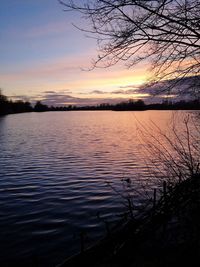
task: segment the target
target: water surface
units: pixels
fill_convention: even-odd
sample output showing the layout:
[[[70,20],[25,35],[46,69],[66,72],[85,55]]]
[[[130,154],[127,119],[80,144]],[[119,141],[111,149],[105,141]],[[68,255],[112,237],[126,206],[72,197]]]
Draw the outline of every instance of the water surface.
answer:
[[[67,256],[80,250],[80,233],[87,233],[87,243],[91,244],[105,234],[105,221],[113,222],[119,219],[118,215],[124,211],[123,200],[116,191],[123,189],[121,178],[131,178],[133,182],[133,187],[138,188],[141,183],[150,179],[149,172],[138,142],[138,132],[136,122],[141,122],[146,126],[151,118],[162,128],[166,127],[170,120],[172,112],[168,111],[124,112],[100,111],[74,112],[60,112],[32,113],[11,115],[0,118],[0,241],[0,266],[13,266],[17,263],[26,266],[32,265],[37,266],[54,266]],[[115,191],[107,182],[112,182]]]

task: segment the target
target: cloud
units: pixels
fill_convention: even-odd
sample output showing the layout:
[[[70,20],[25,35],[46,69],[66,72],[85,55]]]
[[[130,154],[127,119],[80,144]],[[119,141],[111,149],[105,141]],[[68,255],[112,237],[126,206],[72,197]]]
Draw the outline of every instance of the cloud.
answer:
[[[56,93],[56,91],[44,91],[45,94],[52,94]]]
[[[124,90],[120,89],[111,91],[95,90],[91,91],[88,93],[79,93],[84,95],[86,94],[90,94],[103,95],[109,94],[110,96],[110,94],[117,95],[131,95],[135,94],[135,95],[139,93],[138,88],[136,89],[132,89]]]
[[[37,101],[39,100],[43,102],[45,104],[49,106],[61,106],[74,105],[81,106],[94,105],[98,105],[103,103],[107,103],[114,104],[124,101],[126,99],[119,97],[115,98],[109,97],[97,98],[99,97],[83,97],[73,96],[69,94],[65,93],[50,91],[44,91],[43,93],[39,94],[34,97],[32,97],[31,101],[33,104]],[[129,99],[128,97],[127,100]]]
[[[16,101],[21,100],[25,102],[29,101],[28,102],[30,101],[30,98],[25,95],[11,95],[7,97],[9,98],[7,99],[10,99]]]
[[[173,96],[175,97],[179,95],[186,96],[190,95],[190,96],[196,93],[199,93],[200,80],[200,76],[191,76],[178,79],[180,78],[169,80],[167,80],[155,83],[149,84],[145,84],[141,86],[137,89],[137,91],[143,93],[147,93],[150,95],[159,97],[168,96],[170,97]]]
[[[128,85],[121,86],[118,88],[125,89],[129,88],[134,89],[138,89],[138,86],[137,86],[133,84],[130,84]]]
[[[99,95],[104,94],[109,93],[104,91],[98,90],[94,90],[89,93],[91,94],[101,94]]]
[[[114,94],[123,94],[127,95],[138,94],[138,91],[135,89],[130,89],[128,90],[118,90],[111,92]]]
[[[43,91],[43,94],[48,94],[52,95],[62,93],[60,94],[67,93],[72,93],[71,90],[67,89],[62,90],[57,91],[51,90]]]

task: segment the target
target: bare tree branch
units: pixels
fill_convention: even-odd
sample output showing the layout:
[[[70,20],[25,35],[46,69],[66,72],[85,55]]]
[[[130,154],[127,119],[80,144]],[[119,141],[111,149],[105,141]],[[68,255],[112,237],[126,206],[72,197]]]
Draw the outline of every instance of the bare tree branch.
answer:
[[[189,76],[195,76],[200,75],[200,0],[132,0],[85,0],[81,1],[71,0],[58,0],[64,7],[66,11],[79,11],[83,17],[89,21],[90,25],[88,29],[84,28],[80,30],[89,32],[97,39],[97,43],[99,47],[99,53],[97,58],[93,63],[93,67],[107,67],[116,64],[120,61],[125,61],[128,66],[131,67],[144,60],[149,60],[152,64],[153,81],[159,81],[173,79]]]

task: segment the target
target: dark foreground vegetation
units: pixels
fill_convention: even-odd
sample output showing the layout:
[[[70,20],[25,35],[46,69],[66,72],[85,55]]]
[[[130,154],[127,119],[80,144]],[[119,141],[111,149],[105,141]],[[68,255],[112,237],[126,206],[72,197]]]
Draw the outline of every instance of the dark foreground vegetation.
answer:
[[[91,267],[172,267],[200,266],[200,179],[199,148],[200,150],[199,135],[200,131],[199,124],[199,115],[195,112],[193,115],[177,116],[176,118],[183,121],[182,127],[177,127],[175,119],[170,127],[170,135],[153,124],[148,128],[144,126],[141,130],[141,145],[143,140],[144,147],[148,157],[148,162],[153,168],[151,173],[153,178],[158,179],[151,191],[144,189],[144,193],[143,200],[139,206],[134,202],[134,190],[137,191],[132,184],[131,179],[125,179],[123,186],[124,198],[126,204],[126,212],[119,224],[112,228],[105,225],[108,230],[105,238],[94,246],[88,249],[84,249],[87,240],[81,235],[81,252],[77,255],[68,259],[58,267],[86,266]],[[128,191],[126,191],[126,182]]]
[[[93,106],[75,106],[71,105],[59,107],[50,106],[50,107],[44,104],[40,101],[37,101],[33,107],[30,102],[26,101],[25,102],[20,100],[16,101],[8,100],[9,99],[0,92],[0,115],[4,115],[17,113],[32,112],[58,111],[86,110],[103,110],[126,111],[132,111],[155,110],[200,110],[200,100],[184,101],[175,102],[173,103],[168,101],[164,101],[160,104],[145,104],[143,100],[135,100],[137,101],[132,100],[126,101],[116,104],[112,104],[104,103],[99,105]]]
[[[140,211],[137,217],[135,216],[125,224],[121,223],[121,227],[109,235],[95,246],[67,260],[58,267],[86,266],[90,267],[122,267],[120,266],[140,267],[187,266],[199,266],[200,264],[200,199],[200,175],[197,174],[172,186],[163,182],[163,189],[160,198],[156,202],[156,197],[152,198],[151,208]]]

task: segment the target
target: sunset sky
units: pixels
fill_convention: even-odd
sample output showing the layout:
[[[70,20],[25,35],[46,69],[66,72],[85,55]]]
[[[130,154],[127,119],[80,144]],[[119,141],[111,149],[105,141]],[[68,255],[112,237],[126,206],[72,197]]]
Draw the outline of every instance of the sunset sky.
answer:
[[[92,59],[97,55],[97,48],[95,40],[86,37],[86,34],[73,27],[72,23],[79,25],[84,26],[85,21],[80,19],[79,14],[64,12],[62,7],[57,0],[17,0],[11,1],[5,0],[1,0],[0,17],[0,87],[5,95],[14,99],[26,99],[30,101],[41,100],[50,105],[61,105],[76,104],[80,105],[95,104],[107,102],[118,102],[125,99],[146,97],[138,94],[136,90],[147,78],[147,65],[142,64],[133,69],[127,69],[123,64],[107,69],[96,69],[92,71],[85,71],[90,68]]]

